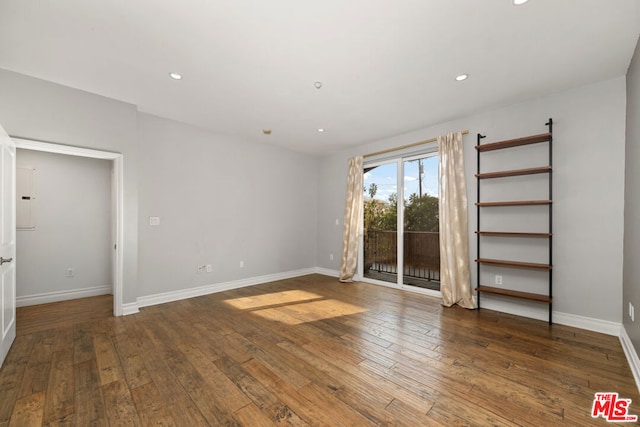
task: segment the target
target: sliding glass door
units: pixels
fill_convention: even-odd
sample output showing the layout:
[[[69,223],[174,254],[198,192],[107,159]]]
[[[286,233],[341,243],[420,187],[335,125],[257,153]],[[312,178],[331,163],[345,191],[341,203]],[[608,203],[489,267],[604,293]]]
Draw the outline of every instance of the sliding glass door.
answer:
[[[400,286],[410,286],[435,291],[440,289],[439,278],[438,183],[438,153],[429,153],[410,157],[400,158],[389,161],[367,164],[364,171],[364,223],[362,269],[363,277],[374,282],[383,282]]]
[[[408,285],[440,291],[439,272],[440,261],[439,238],[439,211],[438,184],[438,155],[433,155],[404,160],[404,193],[403,250],[403,283]]]
[[[365,168],[364,175],[364,230],[363,237],[364,259],[364,277],[385,282],[397,283],[398,265],[397,246],[398,202],[398,162],[393,162]]]

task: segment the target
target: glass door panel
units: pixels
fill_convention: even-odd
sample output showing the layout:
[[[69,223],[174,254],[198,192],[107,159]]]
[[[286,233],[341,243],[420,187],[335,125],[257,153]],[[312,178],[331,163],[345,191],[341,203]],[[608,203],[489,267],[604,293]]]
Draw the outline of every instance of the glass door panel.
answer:
[[[364,171],[364,234],[363,239],[364,261],[363,277],[397,284],[398,262],[397,254],[398,182],[398,164],[394,162],[372,167],[366,167]]]
[[[438,155],[431,155],[404,161],[403,198],[404,215],[403,232],[403,276],[403,284],[440,291],[439,270],[440,265],[439,232],[438,163],[439,159]]]

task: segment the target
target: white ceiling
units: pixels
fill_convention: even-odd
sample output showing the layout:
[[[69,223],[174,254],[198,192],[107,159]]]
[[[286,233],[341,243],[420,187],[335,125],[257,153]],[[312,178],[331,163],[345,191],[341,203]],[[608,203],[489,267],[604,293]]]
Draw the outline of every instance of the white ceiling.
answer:
[[[596,81],[625,75],[639,34],[640,0],[532,0],[521,6],[513,6],[511,0],[185,0],[0,0],[0,67],[138,105],[139,110],[228,134],[310,153],[322,153],[391,136],[466,115],[493,106],[504,105]],[[169,79],[168,73],[174,71],[185,76],[180,82]],[[454,78],[461,73],[469,73],[469,80],[457,83]],[[273,129],[271,136],[262,135],[263,127]],[[319,91],[313,86],[316,80],[324,83]]]

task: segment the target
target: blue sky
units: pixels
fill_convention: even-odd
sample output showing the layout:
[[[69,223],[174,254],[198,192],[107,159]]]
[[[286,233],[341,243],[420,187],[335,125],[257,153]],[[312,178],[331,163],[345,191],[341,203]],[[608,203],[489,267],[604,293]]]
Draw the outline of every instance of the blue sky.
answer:
[[[397,173],[396,163],[382,165],[368,172],[364,176],[364,185],[367,191],[371,183],[376,183],[378,188],[375,198],[386,201],[388,200],[390,194],[398,192],[396,179]],[[428,158],[422,159],[424,172],[422,180],[422,184],[423,194],[427,194],[438,197],[438,156],[433,156]],[[405,200],[413,193],[419,194],[418,175],[418,160],[404,162],[404,172]],[[365,197],[369,194],[365,192]]]

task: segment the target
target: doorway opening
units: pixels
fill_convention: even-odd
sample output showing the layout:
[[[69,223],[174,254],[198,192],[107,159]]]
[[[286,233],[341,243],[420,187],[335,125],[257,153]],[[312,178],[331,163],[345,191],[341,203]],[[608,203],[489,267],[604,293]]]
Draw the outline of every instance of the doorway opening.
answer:
[[[109,160],[112,165],[111,192],[111,245],[111,263],[113,287],[113,316],[119,316],[123,315],[123,285],[122,281],[123,275],[123,230],[122,226],[123,212],[123,154],[83,148],[19,138],[12,138],[18,149],[32,150],[36,151],[97,159]]]

